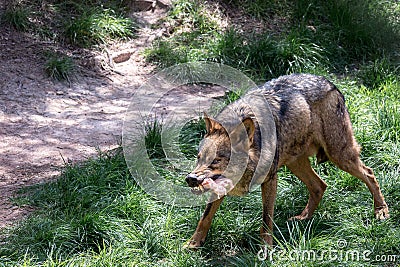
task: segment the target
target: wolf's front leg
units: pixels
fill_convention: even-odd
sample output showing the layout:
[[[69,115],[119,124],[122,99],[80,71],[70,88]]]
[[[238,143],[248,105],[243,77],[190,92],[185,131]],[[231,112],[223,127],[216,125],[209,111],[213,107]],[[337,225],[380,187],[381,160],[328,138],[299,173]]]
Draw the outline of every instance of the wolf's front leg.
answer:
[[[194,234],[193,235],[189,241],[185,245],[185,247],[190,248],[196,248],[200,247],[204,244],[206,236],[211,226],[211,223],[214,216],[219,207],[222,202],[224,197],[221,198],[216,200],[212,202],[207,204],[206,208],[202,217],[199,222]]]
[[[273,242],[273,221],[274,207],[277,190],[277,174],[272,177],[268,177],[268,180],[261,184],[262,191],[263,211],[263,224],[260,231],[261,237],[266,243],[268,245],[272,248]]]

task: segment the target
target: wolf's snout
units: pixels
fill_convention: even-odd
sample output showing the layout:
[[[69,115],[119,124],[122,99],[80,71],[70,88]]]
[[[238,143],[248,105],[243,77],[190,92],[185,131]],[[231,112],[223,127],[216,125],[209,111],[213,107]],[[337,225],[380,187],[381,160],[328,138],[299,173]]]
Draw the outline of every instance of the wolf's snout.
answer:
[[[191,173],[187,175],[185,179],[189,187],[196,187],[198,186],[203,182],[204,178],[203,179],[199,177],[195,174],[193,173]]]

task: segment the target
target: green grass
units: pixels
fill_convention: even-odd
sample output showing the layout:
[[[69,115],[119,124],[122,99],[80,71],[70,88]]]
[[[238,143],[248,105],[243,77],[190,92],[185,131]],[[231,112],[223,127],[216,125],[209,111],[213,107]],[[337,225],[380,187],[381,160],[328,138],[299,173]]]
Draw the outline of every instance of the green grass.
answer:
[[[161,137],[162,131],[162,122],[160,122],[156,119],[153,120],[155,121],[151,122],[150,122],[145,125],[145,130],[146,134],[145,139],[146,148],[148,152],[150,160],[151,159],[165,159],[165,154],[162,147],[162,141]]]
[[[132,20],[116,13],[113,9],[108,9],[95,7],[86,9],[76,17],[72,17],[65,25],[65,29],[64,34],[70,42],[78,46],[87,47],[98,44],[104,44],[116,39],[127,39],[133,37],[135,30],[134,31],[135,26]]]
[[[31,12],[28,7],[21,5],[20,5],[14,4],[16,5],[12,5],[8,6],[0,18],[0,22],[2,22],[7,25],[9,25],[15,29],[19,31],[26,31],[31,27],[31,23],[29,19]]]
[[[169,15],[165,20],[169,24],[173,25],[173,32],[171,36],[168,40],[157,40],[153,47],[147,50],[146,54],[149,61],[156,61],[162,66],[170,66],[179,63],[189,62],[216,58],[218,39],[219,41],[222,29],[219,22],[222,18],[217,14],[213,14],[202,1],[190,1],[180,0],[174,2],[173,7]]]
[[[206,133],[206,128],[204,120],[202,118],[198,118],[192,120],[185,124],[183,128],[181,129],[180,134],[178,140],[180,148],[183,153],[188,159],[192,159],[197,157],[198,151],[198,145],[199,143]]]
[[[400,66],[398,65],[396,66],[390,62],[390,60],[386,57],[382,57],[372,62],[366,63],[368,64],[363,65],[357,76],[358,76],[361,81],[366,87],[371,88],[383,89],[387,85],[397,82],[397,78],[400,74]]]
[[[170,35],[156,40],[146,52],[147,59],[158,64],[162,67],[170,66],[174,64],[201,60],[221,62],[243,70],[256,79],[268,79],[289,73],[300,72],[324,73],[328,72],[345,73],[364,62],[379,61],[383,55],[395,54],[399,47],[400,39],[400,30],[398,19],[400,12],[400,5],[396,2],[388,2],[376,0],[362,1],[325,1],[303,0],[294,2],[270,1],[265,1],[262,5],[252,1],[229,1],[227,3],[243,9],[252,16],[265,18],[265,23],[277,17],[285,21],[276,32],[267,29],[260,33],[240,32],[231,27],[224,27],[214,21],[224,21],[219,15],[202,17],[202,11],[207,9],[206,5],[192,1],[178,1],[168,18],[172,20],[178,18],[179,24],[172,24],[173,28]],[[396,65],[397,54],[389,63]],[[183,2],[190,10],[182,8]]]
[[[53,79],[54,80],[61,81],[66,80],[69,82],[76,71],[76,67],[74,63],[73,59],[65,55],[60,55],[56,53],[52,52],[48,52],[47,51],[46,56],[45,70],[49,77]]]
[[[232,29],[224,33],[204,34],[192,32],[172,37],[170,39],[156,41],[154,49],[148,49],[146,53],[148,60],[157,62],[163,67],[175,64],[196,61],[214,61],[223,63],[241,69],[249,75],[258,79],[262,76],[270,78],[285,74],[302,71],[312,71],[319,68],[323,69],[328,58],[322,48],[302,33],[297,30],[292,32],[283,34],[285,36],[272,37],[268,34],[264,34],[248,37],[239,34]]]
[[[25,31],[44,39],[53,41],[62,44],[66,41],[74,45],[82,47],[90,47],[107,44],[111,42],[130,39],[135,37],[137,26],[133,19],[127,17],[126,12],[126,8],[121,1],[77,1],[73,0],[63,1],[54,0],[43,3],[40,1],[11,1],[4,12],[1,16],[1,22],[14,28],[21,31]]]

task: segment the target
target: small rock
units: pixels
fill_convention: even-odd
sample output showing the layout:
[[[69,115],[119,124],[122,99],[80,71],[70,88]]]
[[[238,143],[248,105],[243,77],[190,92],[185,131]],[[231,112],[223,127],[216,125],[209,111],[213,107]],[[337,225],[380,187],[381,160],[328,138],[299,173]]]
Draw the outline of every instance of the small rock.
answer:
[[[129,60],[131,56],[134,52],[135,51],[130,50],[127,50],[119,52],[116,53],[112,56],[112,60],[116,63],[121,63]]]
[[[37,78],[38,77],[33,74],[27,74],[27,76],[26,77],[31,80],[36,80]]]

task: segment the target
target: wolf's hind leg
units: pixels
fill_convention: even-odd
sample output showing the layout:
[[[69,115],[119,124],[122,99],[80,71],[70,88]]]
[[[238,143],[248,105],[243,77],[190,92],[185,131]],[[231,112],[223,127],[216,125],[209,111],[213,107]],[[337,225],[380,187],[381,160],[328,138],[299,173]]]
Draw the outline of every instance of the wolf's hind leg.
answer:
[[[334,94],[330,94],[335,98],[326,99],[325,107],[327,107],[321,115],[324,121],[329,123],[323,124],[323,133],[330,133],[321,138],[323,141],[325,151],[330,161],[331,161],[338,167],[363,181],[367,186],[373,196],[375,217],[378,219],[384,219],[389,217],[388,207],[381,192],[380,188],[372,169],[364,165],[364,164],[360,159],[360,149],[355,139],[352,128],[349,115],[345,105],[343,96],[338,97]]]
[[[324,192],[327,186],[325,182],[318,176],[312,168],[309,160],[307,156],[303,155],[294,162],[287,165],[291,172],[299,178],[306,186],[309,192],[309,199],[307,204],[305,208],[300,215],[290,218],[291,221],[293,219],[302,220],[310,218],[313,214],[318,205],[322,198]]]
[[[383,220],[389,218],[389,212],[388,207],[381,192],[379,185],[372,169],[364,165],[364,164],[360,159],[357,153],[350,149],[344,150],[340,158],[333,156],[331,160],[341,169],[347,172],[363,181],[367,186],[373,197],[374,207],[374,211],[376,219]]]

